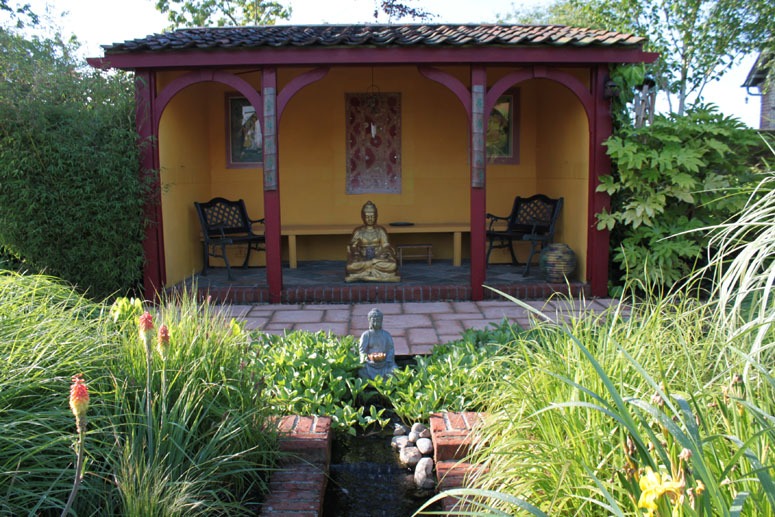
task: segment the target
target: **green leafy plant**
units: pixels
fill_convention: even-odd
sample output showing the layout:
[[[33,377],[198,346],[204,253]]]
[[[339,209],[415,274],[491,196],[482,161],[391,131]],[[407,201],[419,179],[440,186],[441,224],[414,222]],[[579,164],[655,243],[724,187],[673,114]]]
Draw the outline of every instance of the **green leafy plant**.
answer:
[[[605,144],[615,165],[615,174],[602,177],[597,190],[609,194],[612,199],[612,208],[597,215],[598,229],[612,230],[613,261],[618,268],[618,286],[627,278],[667,290],[681,283],[704,257],[708,244],[708,234],[696,230],[722,222],[739,210],[745,200],[745,196],[735,195],[736,189],[753,180],[752,169],[762,142],[754,132],[745,128],[735,119],[723,116],[713,107],[691,110],[686,116],[658,116],[650,127],[634,128],[625,125]]]
[[[5,28],[0,29],[0,107],[0,253],[17,261],[19,269],[50,274],[62,278],[98,299],[136,288],[141,279],[144,214],[142,208],[146,188],[139,178],[139,155],[134,117],[134,85],[131,76],[83,69],[75,56],[76,44],[62,40],[58,35],[45,39],[28,39]]]
[[[365,406],[368,382],[357,375],[361,367],[354,339],[350,336],[339,338],[324,332],[315,333],[296,331],[280,336],[261,333],[256,333],[244,366],[244,372],[254,383],[258,394],[269,402],[269,409],[276,414],[326,415],[332,417],[332,427],[355,435],[358,428],[366,429],[371,426],[384,427],[390,421],[384,414],[384,408],[378,409],[372,406],[367,410]]]
[[[486,329],[478,330],[470,329],[465,332],[460,340],[435,346],[428,356],[416,356],[414,364],[395,371],[394,375],[385,379],[379,377],[371,384],[383,397],[390,400],[394,413],[406,423],[427,420],[431,414],[442,410],[455,411],[475,411],[484,407],[478,395],[483,385],[503,374],[503,370],[491,368],[493,363],[488,360],[499,355],[505,345],[515,339],[519,330],[505,322],[500,325],[492,325]]]

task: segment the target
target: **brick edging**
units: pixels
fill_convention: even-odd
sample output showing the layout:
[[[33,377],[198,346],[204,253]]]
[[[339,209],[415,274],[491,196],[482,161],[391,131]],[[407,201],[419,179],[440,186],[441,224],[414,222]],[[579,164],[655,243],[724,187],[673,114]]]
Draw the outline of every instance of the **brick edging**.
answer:
[[[321,517],[329,471],[332,438],[330,417],[306,416],[291,415],[282,417],[276,420],[277,429],[280,434],[279,449],[285,453],[278,469],[270,475],[268,496],[262,505],[260,515],[269,516]],[[431,415],[430,422],[439,491],[462,487],[471,474],[479,473],[478,466],[463,462],[474,442],[471,434],[474,427],[484,422],[485,414],[473,412],[444,412]],[[460,503],[455,499],[448,497],[442,500],[443,510],[448,511]]]
[[[260,515],[267,516],[292,515],[296,517],[318,517],[322,515],[323,504],[328,478],[332,438],[330,417],[288,415],[276,420],[277,431],[280,433],[279,448],[283,453],[279,469],[271,473],[269,483],[269,493],[262,505]]]
[[[471,301],[471,287],[463,285],[428,285],[424,286],[384,285],[358,285],[347,286],[286,287],[282,290],[280,304],[326,303],[384,303],[450,301]],[[222,303],[245,304],[269,304],[271,300],[268,288],[256,286],[222,286],[218,287],[200,287],[198,291],[198,299]],[[575,296],[582,293],[589,297],[591,292],[589,284],[573,283],[569,287],[564,284],[552,284],[541,281],[527,284],[492,285],[490,286],[509,295],[522,299],[545,299],[555,293],[565,293]],[[486,288],[483,295],[487,299],[501,299],[500,295]],[[167,293],[175,293],[180,291],[182,287],[169,287]]]
[[[486,414],[476,412],[441,412],[432,414],[430,418],[430,425],[436,461],[437,489],[440,493],[451,489],[465,487],[467,481],[482,472],[480,466],[463,461],[475,444],[475,438],[472,434],[475,427],[484,423]],[[467,510],[465,503],[461,506],[459,501],[452,497],[445,497],[441,502],[443,511],[462,510]]]

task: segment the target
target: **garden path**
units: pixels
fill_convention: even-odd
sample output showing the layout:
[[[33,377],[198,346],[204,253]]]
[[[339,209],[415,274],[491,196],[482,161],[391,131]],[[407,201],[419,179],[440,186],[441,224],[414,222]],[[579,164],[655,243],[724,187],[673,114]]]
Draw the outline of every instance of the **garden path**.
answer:
[[[470,301],[344,304],[225,305],[220,308],[229,318],[233,317],[243,322],[248,329],[258,329],[275,334],[294,330],[329,331],[337,335],[352,335],[357,337],[368,328],[367,312],[376,307],[384,313],[383,328],[392,334],[398,356],[409,356],[429,354],[434,345],[459,339],[464,329],[484,329],[492,324],[499,325],[504,319],[528,329],[533,324],[534,318],[527,310],[507,300],[485,300],[476,302]],[[558,299],[536,300],[525,302],[555,320],[582,314],[599,314],[618,302],[612,299],[598,299],[574,300]]]

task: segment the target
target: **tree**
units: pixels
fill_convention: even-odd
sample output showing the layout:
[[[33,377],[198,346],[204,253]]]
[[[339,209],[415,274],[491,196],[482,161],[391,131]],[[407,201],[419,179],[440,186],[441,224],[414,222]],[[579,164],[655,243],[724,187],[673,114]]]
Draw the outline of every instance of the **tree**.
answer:
[[[184,27],[267,25],[272,25],[279,19],[289,19],[292,9],[283,7],[280,3],[274,1],[256,0],[157,0],[156,7],[161,13],[166,13],[173,28]]]
[[[289,19],[292,11],[291,7],[284,7],[281,2],[262,0],[157,0],[156,7],[160,12],[167,14],[173,28],[184,27],[263,25],[271,25],[281,19]],[[380,12],[384,12],[390,19],[410,18],[415,19],[430,19],[432,14],[419,8],[413,7],[408,3],[397,0],[374,0],[375,5],[374,16],[376,21]]]
[[[23,5],[16,4],[12,5],[9,0],[0,0],[0,13],[5,13],[15,23],[18,28],[21,28],[25,26],[25,21],[33,25],[38,23],[38,16],[31,10],[31,6],[28,4],[21,4]]]
[[[524,22],[558,23],[634,33],[648,38],[647,49],[660,53],[660,59],[654,68],[660,89],[666,92],[670,110],[681,115],[685,113],[689,101],[701,101],[703,90],[708,83],[719,78],[746,54],[775,45],[775,4],[770,0],[753,0],[746,2],[731,0],[559,0],[545,9],[516,11],[506,18]]]
[[[413,7],[397,0],[379,0],[379,8],[375,8],[374,15],[375,21],[378,17],[380,8],[390,19],[396,19],[409,18],[414,19],[427,20],[434,17],[433,14],[418,8]]]

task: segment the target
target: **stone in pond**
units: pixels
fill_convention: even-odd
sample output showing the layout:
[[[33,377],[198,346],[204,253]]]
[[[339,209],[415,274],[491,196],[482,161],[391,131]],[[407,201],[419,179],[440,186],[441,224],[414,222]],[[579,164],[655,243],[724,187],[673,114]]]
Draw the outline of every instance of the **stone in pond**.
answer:
[[[395,425],[394,423],[394,428],[393,435],[395,436],[399,436],[408,434],[410,430],[408,427],[402,424],[398,423],[396,423]]]
[[[420,452],[425,455],[431,454],[433,450],[433,446],[432,441],[428,438],[421,438],[416,441],[416,446]]]
[[[431,489],[435,487],[435,481],[433,475],[433,471],[434,463],[432,459],[428,457],[420,459],[415,470],[414,477],[415,483],[418,488],[425,489]]]
[[[406,436],[394,436],[391,441],[391,444],[392,448],[397,449],[402,449],[407,445],[408,441],[408,437]]]
[[[411,446],[406,446],[400,450],[400,455],[399,457],[401,464],[411,468],[415,467],[422,458],[422,454],[420,452],[417,447]]]

